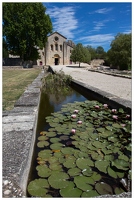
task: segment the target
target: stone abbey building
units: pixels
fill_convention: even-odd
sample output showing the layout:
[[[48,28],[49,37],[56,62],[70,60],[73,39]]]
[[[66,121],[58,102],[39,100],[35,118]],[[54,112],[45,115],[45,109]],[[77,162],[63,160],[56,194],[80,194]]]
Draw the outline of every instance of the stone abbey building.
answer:
[[[37,65],[65,65],[72,64],[72,61],[70,59],[71,52],[73,49],[75,45],[71,40],[68,40],[67,42],[67,38],[60,34],[61,33],[55,32],[48,36],[48,39],[45,48],[44,48],[41,50],[39,50],[40,55],[40,59],[38,60],[37,61]]]

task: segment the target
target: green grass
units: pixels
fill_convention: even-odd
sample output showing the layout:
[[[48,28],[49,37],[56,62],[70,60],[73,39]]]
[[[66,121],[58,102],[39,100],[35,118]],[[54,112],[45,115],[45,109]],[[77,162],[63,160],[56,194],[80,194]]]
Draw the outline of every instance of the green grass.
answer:
[[[32,82],[38,75],[41,71],[41,69],[4,69],[2,72],[2,79],[3,77],[2,84],[3,88],[2,97],[2,104],[3,110],[7,110],[8,111],[13,109],[14,105],[15,101],[16,102],[26,89],[28,85],[32,83]]]

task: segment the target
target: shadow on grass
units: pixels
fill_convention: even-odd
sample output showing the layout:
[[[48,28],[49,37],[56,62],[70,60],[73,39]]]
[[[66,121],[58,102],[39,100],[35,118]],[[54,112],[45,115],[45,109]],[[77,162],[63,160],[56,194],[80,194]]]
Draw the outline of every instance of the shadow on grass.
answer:
[[[86,66],[78,66],[70,65],[65,67],[76,68],[86,68]]]

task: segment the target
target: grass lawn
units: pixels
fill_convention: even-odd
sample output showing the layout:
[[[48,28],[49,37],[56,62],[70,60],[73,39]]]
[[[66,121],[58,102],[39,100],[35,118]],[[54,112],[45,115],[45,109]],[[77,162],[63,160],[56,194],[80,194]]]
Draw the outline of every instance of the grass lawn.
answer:
[[[41,71],[41,69],[35,69],[31,68],[33,69],[3,69],[2,72],[2,87],[3,85],[2,100],[3,101],[2,104],[3,110],[12,110],[14,106],[14,104],[19,98],[23,93],[29,84],[33,83],[32,82],[38,75]]]

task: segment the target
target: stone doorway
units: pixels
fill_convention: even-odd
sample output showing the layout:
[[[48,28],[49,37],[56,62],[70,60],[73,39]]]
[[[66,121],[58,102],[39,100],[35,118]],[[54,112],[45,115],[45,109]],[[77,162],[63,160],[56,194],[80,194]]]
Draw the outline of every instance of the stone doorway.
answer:
[[[55,65],[58,65],[59,63],[59,58],[55,58]]]
[[[54,63],[55,65],[59,65],[60,61],[60,58],[58,54],[55,54],[54,57]]]

